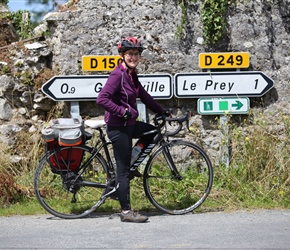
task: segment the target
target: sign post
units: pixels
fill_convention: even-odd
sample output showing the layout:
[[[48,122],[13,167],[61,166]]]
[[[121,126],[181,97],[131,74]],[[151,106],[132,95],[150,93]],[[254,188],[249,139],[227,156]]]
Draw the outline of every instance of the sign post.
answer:
[[[252,71],[243,71],[239,72],[235,71],[236,72],[214,72],[192,73],[179,73],[174,76],[175,80],[175,96],[179,98],[217,97],[242,96],[252,97],[256,97],[264,95],[267,92],[274,86],[273,80],[261,72]]]
[[[209,69],[222,69],[235,68],[239,73],[241,68],[248,68],[250,64],[250,54],[247,52],[228,52],[224,53],[199,53],[199,64],[200,68],[207,69],[209,75],[215,77],[207,78],[203,86],[200,81],[198,89],[201,93],[201,96],[231,96],[236,95],[256,96],[261,95],[270,89],[273,84],[263,73],[256,72],[263,77],[262,82],[258,87],[259,78],[251,79],[245,74],[241,80],[234,76],[229,77],[225,76],[226,73],[221,73],[225,75],[218,78],[216,73],[211,73]],[[220,114],[221,138],[221,161],[227,168],[229,164],[228,135],[228,118],[225,114],[229,113],[234,114],[238,114],[247,113],[249,108],[249,99],[234,99],[199,99],[198,104],[198,112],[201,114]],[[194,82],[190,85],[192,90],[196,90],[198,85]],[[254,87],[251,84],[253,80],[256,83]],[[264,79],[267,82],[266,87]],[[252,75],[254,72],[250,72]],[[247,92],[250,90],[251,93]]]
[[[70,101],[71,105],[72,117],[79,116],[79,112],[78,101],[84,101],[95,100],[108,79],[108,75],[71,75],[69,76],[56,76],[52,78],[43,85],[41,89],[43,93],[47,95],[50,98],[55,101]],[[169,74],[160,74],[152,75],[138,75],[139,80],[147,92],[149,92],[154,99],[170,99],[173,95],[173,89],[172,76]],[[138,107],[142,107],[139,104]],[[144,118],[144,114],[141,116]]]
[[[202,98],[198,100],[198,113],[204,115],[220,115],[221,140],[220,155],[220,159],[221,163],[228,167],[229,165],[228,133],[228,116],[225,114],[244,114],[248,113],[249,109],[249,98],[245,97],[239,98]]]
[[[52,78],[48,81],[42,86],[42,92],[52,99],[56,101],[82,101],[95,100],[108,79],[108,75],[72,75],[68,76],[56,76]],[[149,92],[154,99],[169,99],[173,96],[173,91],[172,76],[169,74],[155,75],[138,75],[139,80],[144,88]]]
[[[221,145],[220,162],[226,166],[224,167],[229,167],[229,152],[228,143],[229,139],[228,132],[229,128],[228,127],[228,116],[224,115],[221,115],[220,118],[221,136]]]

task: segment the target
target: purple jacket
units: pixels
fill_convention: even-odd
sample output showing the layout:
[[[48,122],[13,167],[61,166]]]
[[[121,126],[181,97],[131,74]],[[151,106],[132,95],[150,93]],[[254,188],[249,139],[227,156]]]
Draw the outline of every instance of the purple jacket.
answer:
[[[137,104],[136,99],[140,98],[143,103],[152,111],[159,114],[163,114],[164,110],[147,92],[143,87],[139,81],[136,73],[134,72],[130,75],[126,69],[120,63],[110,74],[107,81],[105,85],[100,92],[97,98],[96,102],[105,109],[105,117],[104,119],[107,125],[112,126],[124,126],[131,125],[135,124],[136,120],[139,116],[137,108]],[[125,121],[123,117],[126,108],[131,112],[132,116],[128,121]]]

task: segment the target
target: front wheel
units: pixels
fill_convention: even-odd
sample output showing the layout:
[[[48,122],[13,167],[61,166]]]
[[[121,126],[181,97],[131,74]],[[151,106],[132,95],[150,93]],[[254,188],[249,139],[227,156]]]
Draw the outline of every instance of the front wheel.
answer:
[[[210,159],[200,147],[192,143],[179,140],[169,142],[166,146],[171,156],[174,164],[180,176],[181,177],[176,176],[170,168],[165,156],[165,153],[162,147],[158,148],[153,154],[145,167],[143,179],[145,193],[152,204],[161,211],[171,214],[184,214],[192,211],[201,205],[205,200],[209,194],[213,183],[213,168]]]
[[[42,207],[50,213],[58,217],[66,219],[74,219],[84,217],[94,210],[92,208],[104,193],[107,185],[108,172],[106,163],[101,155],[98,154],[93,157],[92,148],[82,145],[78,146],[68,147],[60,147],[50,151],[42,158],[36,170],[34,180],[34,189],[37,198]]]

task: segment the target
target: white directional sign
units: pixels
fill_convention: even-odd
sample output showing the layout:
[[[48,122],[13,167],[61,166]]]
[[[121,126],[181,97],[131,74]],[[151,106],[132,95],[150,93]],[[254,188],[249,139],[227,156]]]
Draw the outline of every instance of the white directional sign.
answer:
[[[249,109],[249,98],[245,97],[240,97],[242,98],[202,98],[198,100],[198,113],[204,115],[229,114],[244,114],[248,113]]]
[[[274,85],[274,83],[272,79],[268,77],[262,72],[248,71],[239,72],[235,71],[236,72],[210,72],[204,73],[179,73],[175,75],[175,96],[179,98],[200,97],[211,97],[242,96],[246,96],[250,97],[261,96],[270,90]]]
[[[52,99],[56,101],[80,101],[95,100],[108,79],[108,75],[71,75],[69,76],[56,76],[52,78],[43,85],[42,88],[43,93],[44,93]],[[158,99],[170,99],[173,94],[172,80],[172,76],[168,74],[159,75],[155,75],[138,75],[139,80],[146,91],[150,93],[153,98]]]

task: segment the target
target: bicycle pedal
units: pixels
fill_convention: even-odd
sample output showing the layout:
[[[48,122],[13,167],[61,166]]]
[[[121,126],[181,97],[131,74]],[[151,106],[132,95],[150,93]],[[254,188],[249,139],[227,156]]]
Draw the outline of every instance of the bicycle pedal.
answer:
[[[115,194],[111,194],[109,197],[114,200],[117,200],[118,202],[119,199],[117,195]]]

